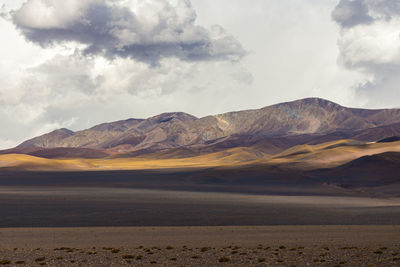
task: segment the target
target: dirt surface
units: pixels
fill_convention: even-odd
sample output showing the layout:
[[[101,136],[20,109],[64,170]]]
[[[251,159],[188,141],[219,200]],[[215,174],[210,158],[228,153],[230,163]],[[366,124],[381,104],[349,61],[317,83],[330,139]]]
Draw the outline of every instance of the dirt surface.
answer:
[[[400,200],[396,198],[382,198],[343,196],[323,196],[257,195],[214,192],[200,192],[132,189],[126,188],[106,188],[26,187],[0,187],[0,227],[77,227],[128,226],[209,226],[274,225],[400,225]]]
[[[22,265],[31,266],[147,266],[228,266],[400,266],[400,226],[261,226],[257,227],[243,226],[241,227],[151,227],[67,228],[16,228],[0,229],[0,264],[18,266]]]

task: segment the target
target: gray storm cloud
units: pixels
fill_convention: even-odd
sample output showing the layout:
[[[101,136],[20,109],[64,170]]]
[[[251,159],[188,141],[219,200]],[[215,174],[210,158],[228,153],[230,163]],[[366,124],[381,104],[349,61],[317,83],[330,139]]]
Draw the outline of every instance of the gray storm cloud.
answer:
[[[356,91],[359,95],[367,99],[370,104],[378,106],[390,104],[397,107],[400,99],[400,87],[399,89],[400,75],[400,1],[396,0],[341,0],[332,13],[332,18],[341,26],[340,36],[338,43],[340,53],[339,60],[346,68],[364,73],[367,78],[365,82],[359,85],[355,85]]]
[[[80,49],[84,55],[100,55],[110,59],[119,58],[130,58],[151,64],[158,64],[161,59],[172,57],[185,61],[229,60],[234,61],[240,60],[246,53],[240,43],[220,26],[213,26],[209,29],[196,25],[196,14],[189,0],[170,1],[166,0],[126,1],[88,0],[71,0],[67,1],[51,0],[28,0],[22,7],[12,13],[13,22],[27,39],[44,47],[71,42],[83,45]]]

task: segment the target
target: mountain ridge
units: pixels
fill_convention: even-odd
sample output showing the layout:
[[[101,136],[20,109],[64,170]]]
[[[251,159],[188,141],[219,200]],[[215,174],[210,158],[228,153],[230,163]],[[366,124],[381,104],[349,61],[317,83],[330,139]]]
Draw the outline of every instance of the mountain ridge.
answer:
[[[348,108],[327,100],[319,98],[306,98],[289,102],[285,102],[256,109],[236,111],[199,118],[185,112],[174,112],[164,113],[145,119],[130,119],[100,124],[84,130],[74,132],[64,128],[55,130],[51,132],[28,140],[7,152],[28,153],[39,150],[53,149],[52,154],[56,148],[89,149],[92,158],[94,149],[110,155],[132,153],[136,155],[148,151],[152,152],[183,147],[196,150],[203,149],[217,149],[222,146],[229,147],[248,146],[264,142],[265,147],[270,147],[272,152],[273,140],[280,144],[295,139],[294,145],[311,142],[321,138],[321,142],[332,139],[335,135],[340,135],[344,138],[353,138],[365,141],[374,141],[400,134],[400,109],[370,109]],[[283,144],[274,152],[287,148]]]

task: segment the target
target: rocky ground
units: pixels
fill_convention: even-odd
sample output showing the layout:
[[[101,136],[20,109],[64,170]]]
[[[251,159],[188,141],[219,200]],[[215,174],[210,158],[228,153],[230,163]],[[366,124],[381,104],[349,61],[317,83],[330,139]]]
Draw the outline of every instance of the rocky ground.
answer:
[[[185,246],[179,247],[168,246],[164,247],[145,247],[129,248],[95,247],[82,249],[63,247],[51,249],[23,249],[17,248],[0,250],[0,265],[11,266],[117,266],[238,266],[400,266],[400,246],[388,247],[346,247],[328,246],[324,247],[310,246],[287,247],[283,245],[274,245],[260,244],[254,247],[230,246],[226,247],[189,247]]]
[[[199,266],[400,266],[400,226],[249,226],[235,227],[99,227],[77,228],[0,228],[0,266],[6,266]]]

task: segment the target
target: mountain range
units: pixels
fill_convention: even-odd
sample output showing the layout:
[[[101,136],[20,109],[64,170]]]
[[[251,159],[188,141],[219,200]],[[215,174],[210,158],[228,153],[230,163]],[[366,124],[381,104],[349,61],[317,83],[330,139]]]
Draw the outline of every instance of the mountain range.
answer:
[[[234,112],[200,118],[182,112],[166,113],[146,119],[131,119],[101,124],[85,130],[74,132],[67,129],[59,129],[26,141],[14,148],[0,151],[0,180],[7,184],[31,183],[37,180],[45,183],[81,183],[97,185],[101,183],[116,183],[112,185],[151,188],[170,188],[174,185],[178,188],[195,188],[199,190],[249,190],[253,192],[260,192],[266,188],[291,188],[297,192],[301,188],[312,188],[317,195],[322,192],[346,194],[349,189],[354,193],[381,194],[400,197],[400,109],[379,109],[373,110],[350,108],[319,98],[309,98],[275,105],[259,109]]]
[[[77,158],[134,157],[159,152],[175,151],[171,157],[187,157],[239,147],[251,148],[268,155],[274,155],[296,145],[314,145],[337,140],[349,139],[367,142],[373,142],[400,135],[400,109],[379,109],[375,110],[347,108],[327,100],[316,98],[305,99],[268,106],[260,109],[232,112],[200,118],[181,112],[165,113],[146,119],[131,119],[101,124],[85,130],[74,132],[67,129],[60,129],[26,141],[15,148],[1,151],[1,155],[13,153],[25,154],[47,158]]]

